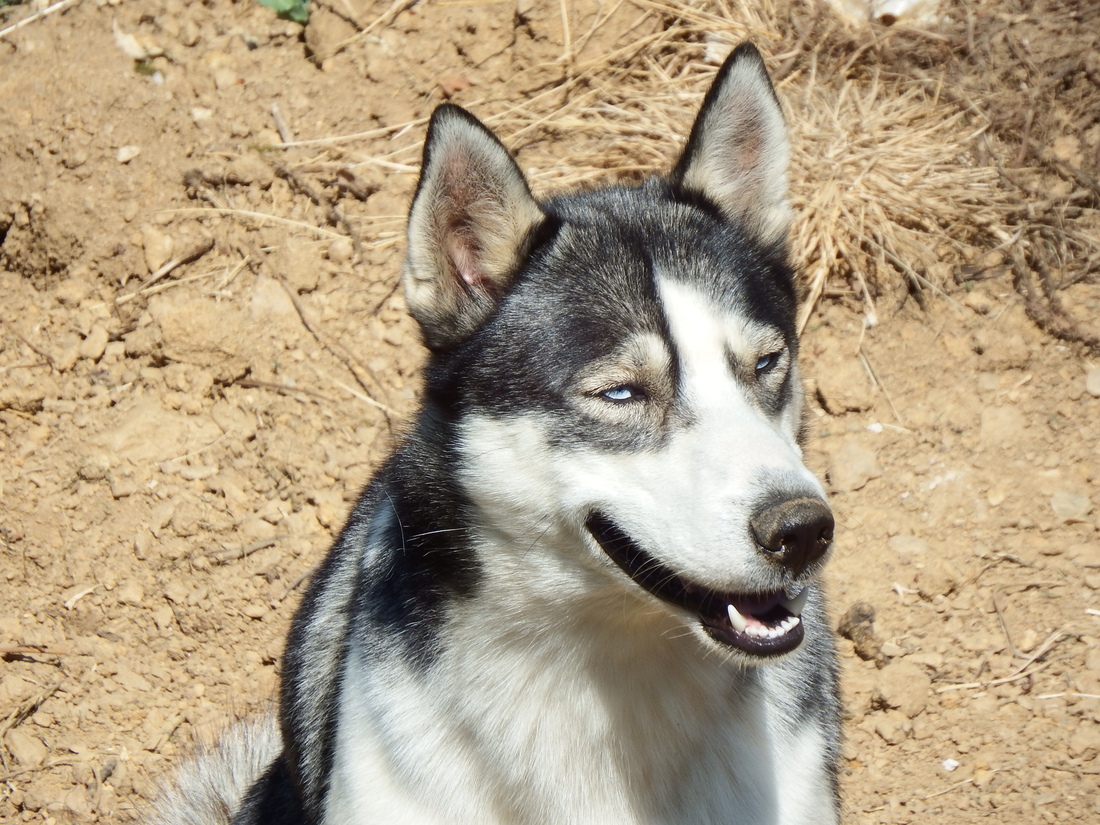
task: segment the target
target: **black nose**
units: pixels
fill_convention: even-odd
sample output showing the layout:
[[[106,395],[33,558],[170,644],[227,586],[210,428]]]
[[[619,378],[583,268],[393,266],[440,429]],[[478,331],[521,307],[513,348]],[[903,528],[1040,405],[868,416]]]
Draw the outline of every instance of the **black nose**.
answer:
[[[768,558],[789,568],[796,576],[824,555],[832,542],[834,529],[834,519],[829,507],[820,498],[802,497],[771,504],[755,514],[750,521],[750,529],[758,545]]]

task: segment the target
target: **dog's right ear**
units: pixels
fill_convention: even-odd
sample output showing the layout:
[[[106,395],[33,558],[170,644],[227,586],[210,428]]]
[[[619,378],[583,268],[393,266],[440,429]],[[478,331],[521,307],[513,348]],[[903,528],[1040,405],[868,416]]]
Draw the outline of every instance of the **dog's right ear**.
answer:
[[[407,227],[408,249],[403,274],[407,305],[422,328],[427,345],[434,350],[450,347],[466,339],[492,313],[513,280],[535,231],[545,218],[517,164],[494,134],[463,108],[446,103],[435,110],[428,128],[419,183],[411,208]]]

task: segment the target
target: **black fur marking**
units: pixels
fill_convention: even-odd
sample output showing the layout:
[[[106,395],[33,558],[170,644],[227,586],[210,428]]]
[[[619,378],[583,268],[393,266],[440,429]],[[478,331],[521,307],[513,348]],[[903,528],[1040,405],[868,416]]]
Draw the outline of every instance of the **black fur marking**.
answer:
[[[295,782],[288,768],[286,758],[280,755],[253,786],[245,798],[240,809],[232,818],[231,825],[305,825],[310,822],[302,805]]]

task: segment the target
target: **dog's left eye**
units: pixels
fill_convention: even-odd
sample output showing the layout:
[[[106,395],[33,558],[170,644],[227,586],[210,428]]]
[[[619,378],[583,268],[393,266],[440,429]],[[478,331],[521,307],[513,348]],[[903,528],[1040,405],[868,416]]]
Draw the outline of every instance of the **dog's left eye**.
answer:
[[[643,400],[645,396],[644,391],[639,388],[624,384],[609,388],[600,392],[599,397],[615,403],[624,403],[634,401]]]
[[[768,373],[776,367],[780,360],[783,351],[777,351],[761,356],[758,360],[754,368],[757,376],[761,376]]]

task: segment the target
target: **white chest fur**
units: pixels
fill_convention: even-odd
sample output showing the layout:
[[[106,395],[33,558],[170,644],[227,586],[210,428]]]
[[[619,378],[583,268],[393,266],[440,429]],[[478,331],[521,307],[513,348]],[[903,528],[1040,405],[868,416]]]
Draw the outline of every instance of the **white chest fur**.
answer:
[[[352,649],[343,678],[338,738],[326,811],[328,825],[375,822],[525,825],[556,823],[743,823],[747,825],[821,825],[832,821],[833,804],[823,755],[824,733],[812,725],[800,728],[783,717],[790,711],[781,700],[789,661],[753,671],[741,670],[707,651],[660,607],[640,616],[636,604],[622,611],[622,621],[609,621],[605,608],[598,617],[573,604],[568,613],[547,603],[503,616],[478,613],[476,600],[460,608],[444,634],[438,657],[426,671],[398,657]]]

